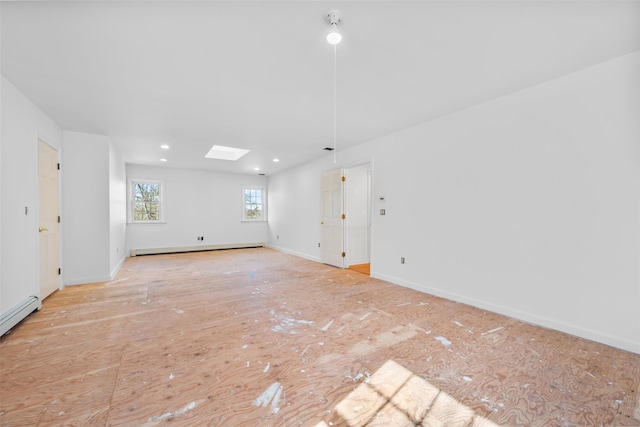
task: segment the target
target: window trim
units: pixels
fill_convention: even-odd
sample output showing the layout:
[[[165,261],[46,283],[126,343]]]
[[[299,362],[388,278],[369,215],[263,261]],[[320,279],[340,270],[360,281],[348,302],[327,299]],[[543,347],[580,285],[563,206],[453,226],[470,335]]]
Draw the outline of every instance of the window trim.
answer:
[[[267,190],[265,186],[259,185],[245,185],[242,189],[242,217],[241,222],[267,222],[268,211],[267,200]],[[247,190],[260,190],[262,194],[261,195],[262,201],[261,205],[263,214],[261,219],[246,219],[246,205],[245,194]]]
[[[128,199],[128,223],[133,224],[162,224],[166,223],[164,215],[164,204],[165,206],[164,189],[165,186],[164,181],[155,179],[136,179],[129,179],[128,191],[129,195]],[[152,184],[159,184],[159,220],[135,220],[135,190],[134,188],[137,183]]]

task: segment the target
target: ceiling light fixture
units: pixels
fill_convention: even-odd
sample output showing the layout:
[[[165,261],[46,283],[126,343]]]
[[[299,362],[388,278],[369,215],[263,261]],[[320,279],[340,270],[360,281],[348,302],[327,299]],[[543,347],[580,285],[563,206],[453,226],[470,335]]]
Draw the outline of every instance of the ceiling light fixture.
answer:
[[[329,34],[327,36],[327,42],[333,45],[335,45],[341,42],[342,38],[341,34],[338,30],[338,25],[342,20],[342,16],[340,11],[334,10],[330,10],[327,15],[327,19],[330,23],[331,27]]]
[[[276,163],[280,161],[278,158],[274,158],[273,161],[274,162]]]
[[[171,147],[170,146],[166,144],[163,144],[159,147],[162,149],[167,150]]]
[[[337,133],[337,70],[337,45],[343,39],[337,29],[338,23],[342,22],[342,13],[336,10],[330,10],[327,15],[327,19],[331,25],[331,31],[327,37],[327,41],[334,46],[333,82],[333,157],[334,165],[337,161],[336,157]]]
[[[163,162],[167,162],[167,159],[163,158],[161,158],[160,161]]]

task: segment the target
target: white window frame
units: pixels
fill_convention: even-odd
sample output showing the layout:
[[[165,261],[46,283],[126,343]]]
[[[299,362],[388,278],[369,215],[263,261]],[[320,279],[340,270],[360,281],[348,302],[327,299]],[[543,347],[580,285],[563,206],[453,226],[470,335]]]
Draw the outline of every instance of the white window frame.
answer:
[[[257,185],[247,185],[243,186],[242,193],[242,222],[266,222],[267,220],[268,209],[267,206],[267,192],[266,187]],[[262,208],[262,217],[258,219],[251,219],[246,217],[246,190],[260,190],[262,203],[260,204]]]
[[[148,179],[131,179],[129,182],[129,210],[128,208],[129,223],[136,224],[161,224],[165,223],[164,216],[164,206],[165,202],[164,193],[164,182],[160,180]],[[151,184],[155,184],[159,185],[159,219],[155,220],[135,220],[135,185],[138,183]]]

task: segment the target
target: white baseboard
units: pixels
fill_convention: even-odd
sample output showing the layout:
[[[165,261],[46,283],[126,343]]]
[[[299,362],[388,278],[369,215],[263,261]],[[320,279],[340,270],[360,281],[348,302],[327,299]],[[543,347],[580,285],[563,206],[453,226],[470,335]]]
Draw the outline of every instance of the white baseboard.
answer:
[[[122,257],[120,260],[111,272],[110,275],[110,280],[113,280],[119,271],[123,264],[126,259],[126,256],[122,256]]]
[[[370,276],[378,279],[436,296],[463,303],[485,310],[504,315],[519,320],[547,328],[570,334],[576,336],[635,353],[640,354],[640,342],[636,342],[623,338],[604,333],[590,329],[580,327],[560,321],[507,307],[453,293],[442,289],[408,281],[372,271]]]
[[[112,280],[112,275],[106,275],[104,276],[93,276],[77,278],[78,279],[65,280],[65,286],[70,286],[86,284],[92,283],[103,282],[107,282]]]
[[[285,253],[303,258],[309,260],[317,262],[321,262],[321,259],[319,257],[315,257],[310,255],[295,251],[291,250],[281,247],[268,244],[267,243],[266,247]]]

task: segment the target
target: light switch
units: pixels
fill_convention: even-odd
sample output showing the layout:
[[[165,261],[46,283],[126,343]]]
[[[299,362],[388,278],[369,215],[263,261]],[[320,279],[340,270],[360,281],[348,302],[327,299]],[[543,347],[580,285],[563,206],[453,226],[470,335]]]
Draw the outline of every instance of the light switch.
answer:
[[[386,213],[385,209],[380,209],[380,215],[386,215]]]

